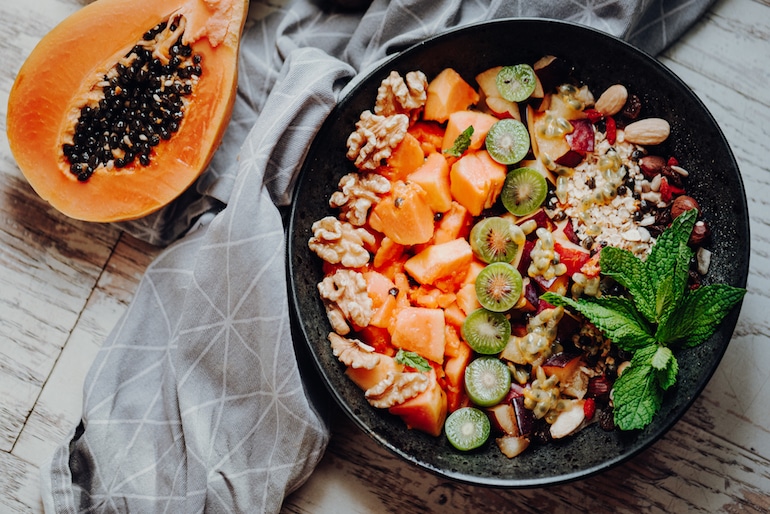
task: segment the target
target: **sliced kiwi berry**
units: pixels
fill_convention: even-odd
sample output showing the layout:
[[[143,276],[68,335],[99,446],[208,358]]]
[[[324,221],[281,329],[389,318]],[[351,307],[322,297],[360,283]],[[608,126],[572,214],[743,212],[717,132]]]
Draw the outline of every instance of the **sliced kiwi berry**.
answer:
[[[464,376],[465,388],[469,399],[476,405],[482,407],[490,407],[501,402],[511,390],[511,373],[506,364],[496,357],[480,357],[472,361],[466,368]]]
[[[523,281],[521,276],[515,266],[505,262],[497,262],[486,265],[479,273],[475,282],[476,295],[480,304],[488,310],[495,312],[505,312],[514,307],[521,297]]]
[[[540,207],[546,198],[548,191],[548,185],[544,176],[534,168],[526,167],[520,167],[509,172],[506,176],[500,196],[504,207],[511,213],[517,216],[525,216],[532,213]]]
[[[527,154],[530,147],[530,139],[528,129],[522,122],[512,118],[507,118],[496,122],[489,130],[485,138],[486,149],[490,156],[496,161],[505,165],[510,165],[520,162]]]
[[[471,249],[476,257],[487,264],[494,262],[512,262],[524,244],[526,236],[517,225],[510,220],[502,217],[492,216],[481,220],[472,227],[469,238]]]
[[[444,426],[447,439],[452,446],[461,451],[469,451],[477,448],[483,445],[488,439],[490,434],[491,426],[489,419],[483,411],[473,407],[463,407],[449,414],[446,420]]]
[[[483,308],[479,308],[468,315],[463,323],[461,330],[462,337],[474,351],[480,354],[493,355],[501,352],[507,344],[511,336],[511,326],[509,321],[503,313],[491,311]]]
[[[496,84],[501,96],[506,100],[513,102],[521,102],[529,98],[536,88],[537,80],[535,73],[532,67],[527,64],[519,64],[512,66],[504,66],[498,73],[496,80]]]

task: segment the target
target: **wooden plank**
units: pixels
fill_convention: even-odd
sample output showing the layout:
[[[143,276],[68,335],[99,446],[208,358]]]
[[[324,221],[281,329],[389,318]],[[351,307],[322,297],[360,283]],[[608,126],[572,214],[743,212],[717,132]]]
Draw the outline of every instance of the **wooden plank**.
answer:
[[[4,222],[0,227],[0,288],[3,292],[0,302],[0,368],[0,411],[7,412],[0,419],[0,449],[10,451],[50,371],[79,316],[119,236],[118,229],[107,225],[92,225],[69,219],[55,211],[37,197],[23,180],[0,173],[0,217]]]
[[[713,512],[716,506],[723,506],[725,511],[766,512],[770,505],[770,483],[769,462],[720,438],[709,435],[690,421],[698,418],[689,414],[657,444],[625,464],[581,481],[539,489],[510,490],[485,488],[461,484],[438,477],[401,461],[379,446],[350,422],[340,421],[335,425],[334,436],[327,452],[316,471],[298,491],[288,497],[282,508],[282,513],[308,513],[332,511],[344,514],[371,512],[417,512],[446,514],[484,511],[510,512],[513,507],[520,513],[567,512],[665,513],[694,511]],[[706,404],[698,401],[693,410],[707,408]]]
[[[767,11],[767,6],[755,0],[719,0],[702,19],[698,21],[683,39],[664,53],[665,57],[697,71],[710,79],[765,105],[770,105],[770,90],[767,86],[770,81],[770,69],[767,65],[767,56],[770,51],[770,18]]]
[[[126,310],[145,269],[160,250],[128,235],[123,234],[72,332],[23,429],[13,450],[13,454],[38,466],[48,459],[55,448],[64,441],[70,430],[78,423],[82,410],[82,392],[83,382],[91,363],[104,340]]]
[[[40,497],[39,474],[37,468],[29,463],[1,450],[0,452],[0,504],[0,512],[7,514],[35,514],[42,513],[43,509]]]

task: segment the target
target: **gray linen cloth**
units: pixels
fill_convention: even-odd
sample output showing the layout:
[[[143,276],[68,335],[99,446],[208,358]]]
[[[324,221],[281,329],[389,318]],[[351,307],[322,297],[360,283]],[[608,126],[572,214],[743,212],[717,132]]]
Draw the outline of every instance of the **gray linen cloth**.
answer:
[[[307,479],[323,454],[330,435],[323,414],[303,384],[291,337],[285,270],[284,230],[279,208],[290,204],[295,177],[311,139],[348,84],[386,57],[445,29],[499,17],[547,17],[583,23],[623,38],[654,55],[666,48],[705,11],[712,0],[477,0],[473,1],[377,0],[357,11],[307,0],[253,0],[242,42],[238,99],[226,136],[205,175],[177,201],[155,214],[120,227],[140,238],[167,247],[147,270],[128,310],[105,342],[86,379],[82,421],[41,470],[43,502],[47,512],[133,512],[138,513],[277,512],[285,497]]]

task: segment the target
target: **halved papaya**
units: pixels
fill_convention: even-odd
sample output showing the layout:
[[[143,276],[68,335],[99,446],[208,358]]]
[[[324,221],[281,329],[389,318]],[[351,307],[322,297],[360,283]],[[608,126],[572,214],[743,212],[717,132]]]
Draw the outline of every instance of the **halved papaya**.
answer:
[[[110,222],[139,218],[160,208],[181,194],[204,170],[218,146],[231,115],[235,96],[239,44],[249,0],[97,0],[66,18],[40,41],[19,70],[9,96],[7,126],[8,142],[19,167],[37,194],[67,216],[87,221]]]

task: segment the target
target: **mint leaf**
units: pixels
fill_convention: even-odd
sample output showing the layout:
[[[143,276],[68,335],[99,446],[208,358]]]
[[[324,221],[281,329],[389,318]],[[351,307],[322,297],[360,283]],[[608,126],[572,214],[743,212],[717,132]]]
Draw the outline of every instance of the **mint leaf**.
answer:
[[[406,366],[416,369],[419,371],[426,372],[431,370],[432,368],[427,360],[420,355],[414,352],[399,349],[395,357],[395,361]]]
[[[646,275],[650,286],[655,293],[655,323],[664,322],[676,307],[684,292],[688,277],[689,262],[694,252],[689,248],[688,243],[698,212],[695,208],[683,213],[674,220],[669,228],[660,235],[653,246],[645,262]]]
[[[651,365],[655,372],[659,384],[662,389],[666,390],[672,386],[676,381],[678,372],[678,363],[671,350],[665,346],[659,346],[651,361]]]
[[[615,424],[622,430],[631,430],[643,428],[650,423],[662,404],[663,392],[656,371],[652,364],[658,349],[658,345],[652,345],[635,352],[630,364],[617,379],[613,387],[614,415]]]
[[[603,247],[600,257],[601,274],[612,278],[627,290],[631,298],[617,297],[583,298],[576,300],[551,293],[544,294],[542,298],[553,305],[569,307],[580,313],[598,328],[620,348],[634,353],[630,365],[618,378],[613,387],[615,424],[622,430],[641,429],[650,422],[662,403],[663,394],[676,383],[679,366],[670,345],[677,344],[683,347],[691,347],[702,343],[712,335],[729,311],[744,297],[746,290],[724,284],[706,285],[691,291],[688,287],[690,262],[694,253],[688,242],[698,214],[696,210],[690,210],[680,215],[658,238],[644,262],[630,252],[614,247]]]
[[[460,157],[469,147],[474,130],[473,126],[468,126],[455,140],[452,146],[444,151],[445,154],[455,157]]]
[[[614,297],[588,298],[575,300],[551,292],[543,294],[542,299],[554,306],[568,306],[579,312],[600,329],[604,334],[621,348],[628,351],[632,351],[655,344],[651,328],[635,309],[633,303],[628,298]]]
[[[600,268],[602,274],[612,278],[629,291],[638,310],[651,323],[656,321],[655,295],[650,283],[647,278],[647,273],[644,262],[627,250],[610,246],[602,248],[600,255]]]
[[[728,312],[744,297],[746,290],[723,284],[712,284],[687,291],[677,308],[668,318],[665,323],[658,326],[655,337],[659,341],[663,343],[679,343],[684,347],[696,346],[707,340],[711,336]]]

